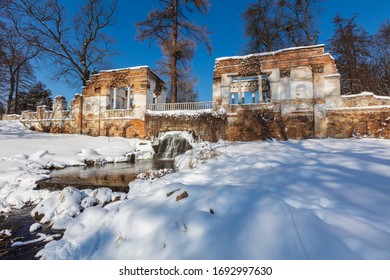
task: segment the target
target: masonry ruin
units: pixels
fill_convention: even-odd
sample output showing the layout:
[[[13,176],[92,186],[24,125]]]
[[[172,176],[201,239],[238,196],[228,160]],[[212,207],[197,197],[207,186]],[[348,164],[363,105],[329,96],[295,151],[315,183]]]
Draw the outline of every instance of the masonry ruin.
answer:
[[[203,140],[216,141],[220,139],[248,141],[271,138],[284,139],[322,138],[326,137],[345,138],[353,136],[361,136],[390,138],[390,97],[382,97],[369,93],[340,96],[340,77],[333,57],[324,51],[324,45],[311,46],[285,49],[279,51],[241,56],[216,58],[214,69],[212,102],[166,104],[166,88],[164,82],[146,66],[104,71],[92,75],[82,93],[71,100],[70,109],[66,110],[66,100],[59,95],[54,99],[53,110],[49,111],[44,107],[38,107],[36,112],[23,112],[17,118],[29,128],[40,131],[64,133],[80,133],[95,136],[99,135],[148,138],[152,138],[162,132],[169,131],[191,131],[195,137]],[[4,115],[4,119],[15,118]]]
[[[166,103],[166,87],[164,82],[147,66],[135,67],[102,71],[91,75],[90,79],[82,90],[82,94],[76,94],[75,99],[71,100],[69,109],[68,111],[66,99],[62,96],[56,96],[53,101],[53,107],[51,111],[45,106],[39,106],[36,112],[24,111],[18,119],[27,127],[33,130],[40,131],[58,133],[84,134],[94,136],[121,136],[129,138],[136,137],[145,138],[145,112],[148,104]],[[5,115],[3,119],[8,119]]]

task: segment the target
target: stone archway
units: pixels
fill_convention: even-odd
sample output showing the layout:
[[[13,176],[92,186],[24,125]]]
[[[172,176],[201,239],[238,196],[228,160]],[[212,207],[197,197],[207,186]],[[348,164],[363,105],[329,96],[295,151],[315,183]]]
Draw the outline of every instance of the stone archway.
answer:
[[[121,130],[117,125],[110,123],[112,124],[107,125],[106,129],[105,130],[105,134],[106,136],[111,137],[121,136]]]
[[[137,135],[138,135],[135,130],[134,126],[131,123],[127,123],[123,128],[122,135],[124,138],[134,138],[136,134]]]
[[[111,136],[116,137],[118,136],[121,136],[121,130],[119,126],[117,125],[113,125],[109,128],[108,132],[110,137]]]
[[[111,124],[108,124],[105,129],[105,136],[110,136],[110,129],[115,125]]]
[[[134,120],[127,122],[123,127],[121,135],[122,136],[126,138],[141,138],[145,137],[145,122],[142,120]]]

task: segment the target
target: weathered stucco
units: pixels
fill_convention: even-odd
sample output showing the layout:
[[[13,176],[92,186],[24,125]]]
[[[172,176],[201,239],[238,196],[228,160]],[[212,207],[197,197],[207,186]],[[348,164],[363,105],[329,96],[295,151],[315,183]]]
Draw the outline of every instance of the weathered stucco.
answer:
[[[308,47],[292,48],[269,53],[263,53],[244,56],[227,57],[216,59],[214,70],[213,95],[213,101],[222,106],[229,112],[237,111],[237,104],[231,104],[232,96],[236,90],[230,90],[235,79],[245,80],[249,77],[258,77],[258,89],[241,87],[239,94],[247,94],[247,91],[251,91],[253,96],[257,94],[262,95],[260,91],[264,91],[264,82],[269,82],[270,96],[269,100],[265,101],[259,97],[259,102],[250,102],[251,106],[261,110],[262,103],[269,103],[273,112],[279,114],[284,124],[288,124],[285,128],[285,133],[294,137],[302,138],[311,137],[326,137],[326,111],[341,104],[339,87],[340,79],[334,60],[329,54],[324,53],[324,45],[317,45]],[[307,123],[306,127],[297,128],[297,123]],[[237,125],[237,134],[241,134],[242,127]],[[245,99],[245,105],[241,102],[241,109],[245,110],[247,103]],[[311,126],[311,132],[307,131],[307,125]],[[234,129],[230,128],[231,134],[234,134]],[[303,116],[307,116],[304,122],[302,120]],[[231,115],[233,119],[238,117]]]

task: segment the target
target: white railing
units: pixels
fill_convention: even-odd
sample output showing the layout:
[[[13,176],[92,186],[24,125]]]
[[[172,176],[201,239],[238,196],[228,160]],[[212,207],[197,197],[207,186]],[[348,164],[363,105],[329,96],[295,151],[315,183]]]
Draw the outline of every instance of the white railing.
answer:
[[[212,109],[213,107],[213,103],[212,101],[208,101],[206,102],[198,102],[178,103],[166,103],[150,104],[148,105],[148,109],[152,111],[166,111],[187,110],[199,110]]]

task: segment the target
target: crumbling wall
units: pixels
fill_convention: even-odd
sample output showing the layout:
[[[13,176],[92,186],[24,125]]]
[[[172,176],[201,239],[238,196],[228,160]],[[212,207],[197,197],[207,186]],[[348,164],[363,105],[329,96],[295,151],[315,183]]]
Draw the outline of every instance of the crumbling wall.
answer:
[[[370,137],[390,139],[390,107],[383,107],[381,108],[344,108],[333,110],[327,112],[328,125],[327,130],[327,134],[329,137],[336,138],[364,137]]]
[[[228,116],[228,120],[226,128],[226,139],[232,141],[252,141],[270,139],[286,140],[289,139],[300,139],[313,138],[314,134],[313,119],[313,115],[310,113],[294,113],[287,115],[281,115],[280,112],[276,112],[272,110],[246,109],[239,109],[236,114]]]
[[[343,95],[341,99],[342,101],[340,108],[341,107],[357,107],[386,106],[390,106],[390,97],[388,96],[378,96],[373,93],[369,92],[362,92],[362,93],[354,95]]]
[[[56,96],[53,101],[53,106],[51,111],[46,105],[38,106],[36,112],[27,111],[23,111],[21,114],[20,121],[28,128],[35,131],[57,133],[66,133],[71,134],[78,133],[80,125],[79,123],[80,117],[80,112],[81,96],[76,96],[75,100],[72,100],[72,105],[70,109],[71,110],[67,110],[67,104],[66,99],[62,96]]]
[[[258,109],[249,107],[243,108],[237,107],[236,113],[225,113],[223,114],[214,112],[193,114],[153,113],[146,114],[146,130],[148,138],[156,137],[159,133],[169,131],[189,131],[198,139],[215,142],[221,139],[232,141],[253,141],[269,139],[276,139],[280,140],[312,138],[314,134],[313,121],[313,115],[305,113],[296,113],[284,116],[270,109]]]
[[[158,136],[160,132],[175,131],[187,131],[192,133],[196,140],[201,140],[215,142],[221,139],[226,139],[225,133],[227,117],[226,119],[226,113],[222,112],[215,112],[210,111],[206,112],[190,112],[186,113],[160,112],[148,112],[145,116],[147,138],[152,138]]]

